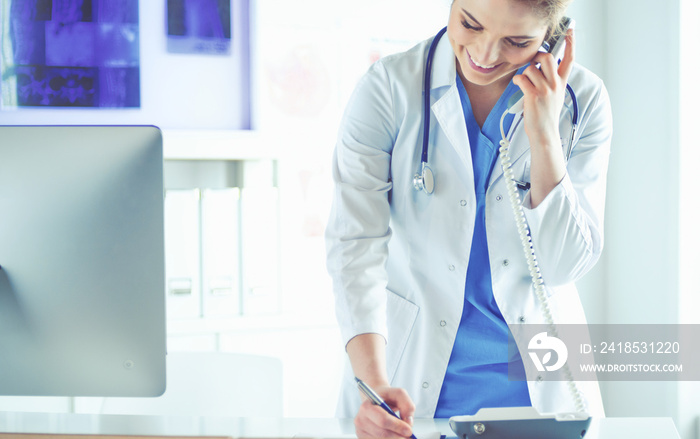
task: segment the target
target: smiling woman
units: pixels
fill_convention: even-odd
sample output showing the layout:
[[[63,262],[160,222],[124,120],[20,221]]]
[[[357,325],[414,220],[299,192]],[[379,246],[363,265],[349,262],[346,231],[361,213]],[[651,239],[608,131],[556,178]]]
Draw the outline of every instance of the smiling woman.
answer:
[[[526,64],[535,56],[549,29],[547,21],[538,14],[533,14],[532,9],[527,3],[508,0],[482,2],[467,0],[455,0],[452,5],[447,33],[457,60],[457,72],[472,101],[472,107],[478,124],[482,126],[488,115],[519,68]],[[488,12],[495,7],[502,11],[502,14],[495,15]]]
[[[519,68],[531,60],[536,53],[548,30],[548,25],[544,19],[527,12],[531,9],[524,3],[515,3],[509,4],[511,0],[500,0],[496,2],[484,2],[457,0],[452,5],[448,27],[448,35],[458,62],[458,71],[463,82],[483,86],[492,86],[502,91]],[[494,15],[488,13],[492,3],[501,3],[500,7],[504,14]]]
[[[507,185],[499,167],[493,167],[497,157],[501,116],[507,111],[509,98],[520,89],[524,96],[524,111],[504,118],[504,128],[513,139],[511,154],[516,177],[531,184],[522,204],[550,301],[553,323],[586,321],[574,283],[594,266],[602,250],[602,223],[611,132],[610,106],[606,90],[598,77],[574,63],[574,32],[566,33],[566,48],[561,63],[539,49],[546,37],[554,31],[568,1],[453,0],[447,25],[447,37],[436,40],[430,84],[421,85],[432,37],[406,52],[380,59],[359,82],[342,121],[334,158],[335,198],[327,230],[328,267],[334,283],[336,311],[350,361],[338,415],[355,417],[358,437],[410,436],[412,417],[445,417],[474,413],[481,407],[533,406],[541,413],[574,411],[582,407],[593,415],[603,414],[599,390],[596,382],[575,383],[580,391],[574,401],[566,382],[525,382],[523,346],[510,351],[511,329],[525,323],[544,322],[529,277],[509,203],[502,203]],[[423,116],[432,127],[429,137],[430,161],[437,184],[432,195],[414,191],[413,176],[420,167]],[[576,92],[580,110],[579,128],[568,163],[563,157],[560,132],[570,132],[571,120],[564,105],[567,82]],[[374,389],[402,418],[395,419],[358,397],[353,374]],[[423,89],[429,101],[427,114],[422,115]]]

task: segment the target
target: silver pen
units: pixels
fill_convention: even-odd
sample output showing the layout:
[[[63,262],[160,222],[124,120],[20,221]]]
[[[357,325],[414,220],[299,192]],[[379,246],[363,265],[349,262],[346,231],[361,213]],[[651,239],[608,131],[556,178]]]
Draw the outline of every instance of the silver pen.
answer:
[[[355,379],[361,392],[375,405],[379,406],[387,412],[397,418],[401,419],[386,403],[377,393],[361,380],[355,376]],[[411,436],[412,439],[417,439],[413,433]]]

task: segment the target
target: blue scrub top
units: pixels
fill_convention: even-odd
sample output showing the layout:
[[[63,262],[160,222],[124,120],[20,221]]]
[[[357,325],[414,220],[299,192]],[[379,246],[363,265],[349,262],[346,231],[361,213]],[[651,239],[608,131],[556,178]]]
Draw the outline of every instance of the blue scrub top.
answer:
[[[493,294],[485,225],[485,196],[491,172],[497,158],[500,139],[500,119],[507,106],[507,101],[518,88],[511,81],[481,128],[476,123],[469,97],[458,75],[457,82],[465,118],[473,163],[477,206],[474,232],[466,280],[463,312],[435,414],[435,418],[447,418],[452,416],[473,414],[483,407],[527,406],[531,405],[526,381],[508,381],[509,363],[515,376],[524,376],[524,368],[519,354],[509,359],[509,329],[495,301]],[[504,122],[504,129],[507,133],[514,116],[508,114]]]

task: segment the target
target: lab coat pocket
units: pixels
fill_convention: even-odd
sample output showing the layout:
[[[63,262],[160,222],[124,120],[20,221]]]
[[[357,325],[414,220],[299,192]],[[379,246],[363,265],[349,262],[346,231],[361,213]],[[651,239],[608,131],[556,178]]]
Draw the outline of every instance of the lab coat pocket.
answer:
[[[404,352],[416,321],[419,310],[418,306],[401,296],[391,291],[387,290],[387,310],[388,338],[386,350],[387,360],[387,372],[390,384],[393,380],[395,375],[401,358]]]
[[[530,187],[531,176],[530,175],[530,160],[524,158],[520,160],[513,165],[516,182],[520,198],[522,200]]]
[[[522,200],[527,192],[530,188],[531,177],[530,174],[530,154],[523,154],[516,159],[511,158],[512,162],[511,169],[513,172],[513,177],[515,180],[520,198]],[[495,165],[494,170],[492,173],[492,183],[499,179],[504,178],[500,160],[498,160]],[[499,183],[505,185],[505,180],[499,182]]]

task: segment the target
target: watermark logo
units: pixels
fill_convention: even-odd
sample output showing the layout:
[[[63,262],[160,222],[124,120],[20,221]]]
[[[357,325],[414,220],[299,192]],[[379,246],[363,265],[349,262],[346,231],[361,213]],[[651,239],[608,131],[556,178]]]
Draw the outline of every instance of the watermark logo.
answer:
[[[566,346],[563,341],[556,337],[547,335],[547,332],[541,332],[532,337],[528,345],[529,355],[538,371],[540,372],[549,371],[549,372],[556,371],[563,367],[567,360],[568,356],[568,351]],[[537,351],[546,351],[541,360]],[[556,360],[551,359],[553,351],[556,355]],[[554,364],[548,364],[554,360]]]
[[[523,360],[509,362],[508,379],[514,381],[540,380],[555,381],[571,380],[580,381],[700,381],[700,356],[696,354],[700,349],[700,324],[570,324],[558,323],[555,330],[550,324],[525,324],[519,325],[508,347],[509,358],[517,358]]]

